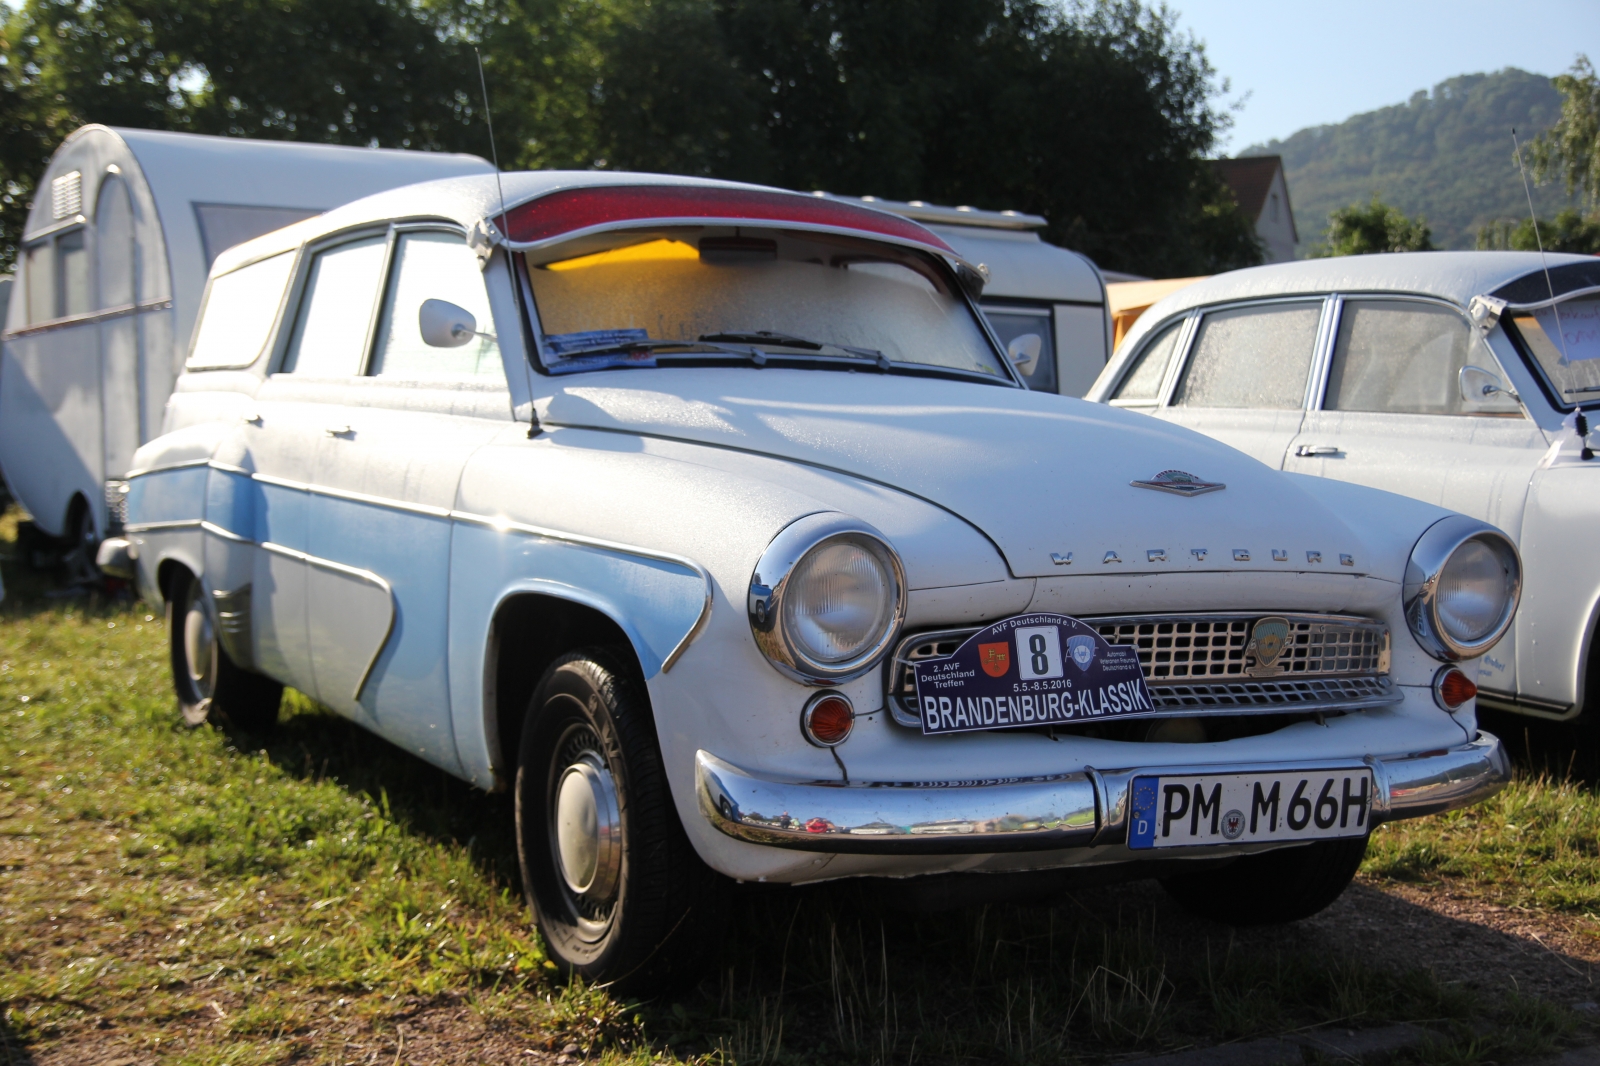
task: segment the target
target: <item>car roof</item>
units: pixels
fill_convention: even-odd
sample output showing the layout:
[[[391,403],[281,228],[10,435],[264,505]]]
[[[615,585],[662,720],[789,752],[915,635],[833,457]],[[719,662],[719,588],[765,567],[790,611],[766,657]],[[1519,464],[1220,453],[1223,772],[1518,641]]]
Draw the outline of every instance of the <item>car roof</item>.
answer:
[[[1334,292],[1391,292],[1438,297],[1465,308],[1472,297],[1491,293],[1517,280],[1545,269],[1574,264],[1595,264],[1595,257],[1571,254],[1506,251],[1445,251],[1393,253],[1319,258],[1240,269],[1212,276],[1184,287],[1154,304],[1143,314],[1118,350],[1130,350],[1152,330],[1175,315],[1201,306],[1241,300]]]
[[[676,186],[780,194],[815,203],[812,197],[787,190],[730,181],[659,174],[603,171],[535,171],[477,175],[422,182],[369,196],[232,248],[219,257],[213,272],[221,274],[253,261],[291,249],[322,236],[365,225],[397,220],[446,220],[471,231],[475,226],[505,211],[511,213],[524,204],[562,190],[616,186]],[[910,226],[926,234],[929,242],[941,248],[948,247],[934,234],[918,224],[863,203],[852,208],[892,219],[898,226]],[[890,240],[881,234],[865,235]],[[804,223],[796,223],[796,228],[807,228]]]

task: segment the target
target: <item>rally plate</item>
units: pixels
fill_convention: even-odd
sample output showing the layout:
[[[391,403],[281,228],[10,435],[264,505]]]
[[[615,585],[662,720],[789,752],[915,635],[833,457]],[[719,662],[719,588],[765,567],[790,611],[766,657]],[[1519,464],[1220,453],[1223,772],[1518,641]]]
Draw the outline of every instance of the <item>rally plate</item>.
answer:
[[[944,734],[986,730],[1061,725],[1100,719],[1162,715],[1149,695],[1136,647],[1111,644],[1091,625],[1064,615],[1035,612],[1006,619],[971,634],[951,655],[914,663],[917,705],[924,735]]]
[[[1132,781],[1128,847],[1138,849],[1358,837],[1367,834],[1375,785],[1369,767],[1347,769],[1261,773],[1153,775],[1135,777]]]

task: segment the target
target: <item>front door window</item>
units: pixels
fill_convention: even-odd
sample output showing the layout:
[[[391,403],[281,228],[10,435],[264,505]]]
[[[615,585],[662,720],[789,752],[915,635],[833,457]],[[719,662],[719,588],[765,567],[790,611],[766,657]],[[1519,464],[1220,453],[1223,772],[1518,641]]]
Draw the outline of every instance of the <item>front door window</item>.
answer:
[[[1494,371],[1491,353],[1477,347],[1471,326],[1453,309],[1415,301],[1393,300],[1347,300],[1343,306],[1339,335],[1332,359],[1323,406],[1325,410],[1426,415],[1520,414],[1520,406],[1503,394],[1482,399],[1464,400],[1460,384],[1461,371],[1476,359]]]

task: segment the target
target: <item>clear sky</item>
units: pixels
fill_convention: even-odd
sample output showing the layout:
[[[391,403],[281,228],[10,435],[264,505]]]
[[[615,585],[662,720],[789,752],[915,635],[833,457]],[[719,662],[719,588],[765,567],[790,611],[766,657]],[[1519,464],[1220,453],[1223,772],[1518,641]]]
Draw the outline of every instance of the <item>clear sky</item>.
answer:
[[[1224,155],[1314,125],[1338,122],[1354,114],[1401,102],[1451,76],[1515,67],[1549,76],[1567,70],[1580,51],[1600,65],[1600,0],[1336,0],[1330,3],[1305,0],[1168,0],[1180,23],[1205,44],[1210,63],[1232,84],[1226,102],[1244,101],[1220,150]]]

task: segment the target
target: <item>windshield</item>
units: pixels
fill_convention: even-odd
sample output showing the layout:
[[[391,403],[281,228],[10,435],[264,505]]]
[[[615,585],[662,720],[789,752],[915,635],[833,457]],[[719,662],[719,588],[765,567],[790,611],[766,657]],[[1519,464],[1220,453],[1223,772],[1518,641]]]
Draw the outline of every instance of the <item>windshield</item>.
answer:
[[[1567,406],[1600,399],[1600,295],[1588,295],[1533,309],[1508,308],[1506,315],[1552,385],[1558,401]]]
[[[953,371],[1011,382],[998,356],[953,282],[925,254],[867,240],[743,227],[678,227],[600,235],[525,256],[547,367],[554,372],[612,365],[670,365],[675,362],[731,359]]]

